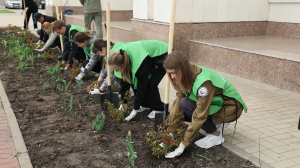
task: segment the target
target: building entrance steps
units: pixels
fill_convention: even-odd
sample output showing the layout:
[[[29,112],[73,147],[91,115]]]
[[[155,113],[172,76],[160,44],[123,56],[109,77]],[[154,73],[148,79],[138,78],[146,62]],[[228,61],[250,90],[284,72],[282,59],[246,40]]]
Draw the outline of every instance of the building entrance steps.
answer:
[[[125,43],[133,41],[132,32],[132,26],[131,21],[112,21],[110,22],[111,32],[111,41],[116,42],[123,42]],[[66,15],[64,16],[66,24],[74,24],[83,27],[85,27],[84,19],[84,15]],[[107,34],[104,26],[104,23],[102,23],[103,38],[106,39]],[[92,21],[91,28],[92,29],[96,31],[96,25],[94,21]]]
[[[228,74],[223,72],[213,70],[229,80],[239,92],[248,107],[248,112],[243,114],[238,120],[236,128],[236,132],[232,140],[235,122],[231,123],[224,131],[224,135],[225,141],[223,146],[229,149],[240,156],[250,160],[250,161],[259,166],[259,135],[260,137],[260,156],[262,167],[287,168],[293,168],[300,167],[300,130],[298,130],[298,124],[300,113],[300,94],[290,91],[281,89],[271,86]],[[159,85],[159,89],[162,101],[164,101],[165,87],[165,76]],[[176,97],[176,92],[171,85],[170,88],[170,99],[169,110],[171,110],[172,104]]]
[[[190,60],[200,65],[206,66],[210,68],[224,72],[274,86],[280,88],[300,93],[300,52],[299,47],[300,43],[300,39],[286,38],[270,36],[247,36],[245,37],[219,38],[211,39],[198,39],[190,40]]]

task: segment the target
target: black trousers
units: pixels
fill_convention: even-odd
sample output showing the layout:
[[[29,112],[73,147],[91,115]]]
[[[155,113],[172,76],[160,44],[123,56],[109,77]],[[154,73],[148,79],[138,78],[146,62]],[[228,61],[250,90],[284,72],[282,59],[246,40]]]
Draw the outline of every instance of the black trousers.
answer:
[[[79,61],[80,62],[82,62],[86,60],[86,57],[84,52],[82,48],[78,47],[78,51],[75,57],[75,59]],[[64,46],[65,51],[64,49],[64,55],[65,61],[68,61],[69,56],[71,48],[70,42],[66,42],[65,41]]]
[[[56,38],[50,47],[53,48],[57,46],[58,46],[61,51],[61,43],[60,38]]]
[[[158,86],[160,82],[164,76],[166,72],[167,71],[163,68],[163,64],[158,64],[153,67],[151,71],[152,75],[152,76],[148,81],[147,89],[146,93],[145,98],[140,106],[152,108],[150,109],[158,111],[163,111],[164,109],[164,104],[161,100],[160,94],[159,91]]]
[[[102,68],[102,64],[103,57],[100,58],[102,58],[101,62],[100,60],[98,61],[97,62],[95,66],[93,67],[92,71],[97,72],[95,73],[99,73],[100,72]],[[82,66],[85,67],[89,62],[89,60],[86,60],[82,62]]]
[[[34,19],[33,15],[38,12],[38,9],[36,8],[37,9],[27,10],[26,14],[27,18],[27,23],[29,23],[29,20],[32,14],[32,18],[33,22],[34,23]],[[24,28],[27,28],[28,26],[27,24],[26,26],[26,21],[24,18]],[[34,25],[34,29],[38,28],[37,27],[37,24],[34,24]]]

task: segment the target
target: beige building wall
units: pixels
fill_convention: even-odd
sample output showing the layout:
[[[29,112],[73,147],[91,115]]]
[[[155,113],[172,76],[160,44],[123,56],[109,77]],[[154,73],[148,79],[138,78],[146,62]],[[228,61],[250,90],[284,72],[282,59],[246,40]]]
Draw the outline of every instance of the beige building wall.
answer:
[[[203,22],[228,22],[251,21],[267,21],[269,12],[269,0],[177,0],[175,22],[178,23]],[[163,0],[165,1],[158,0],[154,0],[154,21],[169,22],[170,18],[172,0]]]
[[[0,0],[0,6],[5,6],[5,0]]]
[[[110,1],[110,10],[132,10],[132,0],[100,0],[101,2],[102,7],[102,11],[106,11],[106,2]],[[76,7],[78,6],[82,6],[82,5],[79,0],[57,0],[58,6],[72,6]],[[47,1],[46,4],[48,6],[55,6],[54,0],[45,0]]]
[[[300,23],[300,0],[299,2],[289,3],[270,3],[270,9],[268,21],[279,22],[298,23]]]

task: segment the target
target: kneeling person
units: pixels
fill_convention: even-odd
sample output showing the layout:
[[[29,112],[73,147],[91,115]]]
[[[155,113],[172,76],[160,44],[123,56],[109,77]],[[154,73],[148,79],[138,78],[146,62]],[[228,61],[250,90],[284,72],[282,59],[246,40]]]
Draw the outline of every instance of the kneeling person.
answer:
[[[68,62],[66,68],[70,68],[74,61],[74,58],[80,62],[83,62],[86,58],[84,52],[85,51],[81,48],[78,48],[78,46],[73,40],[77,32],[84,31],[85,29],[79,26],[68,24],[70,25],[66,25],[63,20],[58,20],[54,22],[52,27],[53,31],[54,31],[60,35],[64,36],[63,37],[64,48],[62,56],[62,64],[65,64],[67,60]]]
[[[177,92],[177,97],[174,101],[169,118],[171,123],[173,123],[178,119],[174,116],[178,112],[183,111],[185,115],[185,120],[191,122],[180,145],[174,152],[169,153],[164,157],[171,158],[181,155],[186,147],[191,144],[201,128],[208,133],[206,137],[195,142],[197,146],[206,149],[223,143],[224,139],[222,136],[222,131],[229,123],[237,120],[241,116],[243,109],[246,113],[247,108],[240,95],[234,87],[228,80],[216,73],[208,69],[198,66],[190,64],[186,56],[178,52],[172,52],[167,58],[164,63],[164,66],[174,88]],[[168,127],[168,133],[174,133],[176,129],[175,127]]]
[[[88,72],[92,71],[96,72],[96,75],[95,76],[99,77],[99,72],[101,71],[102,67],[102,63],[103,57],[101,57],[96,53],[92,52],[95,40],[99,37],[98,36],[95,31],[91,30],[86,30],[83,32],[79,32],[75,34],[74,40],[79,47],[83,48],[84,51],[86,56],[86,60],[82,62],[83,67],[81,69],[81,73],[74,79],[79,80],[81,80],[85,74],[86,75]]]

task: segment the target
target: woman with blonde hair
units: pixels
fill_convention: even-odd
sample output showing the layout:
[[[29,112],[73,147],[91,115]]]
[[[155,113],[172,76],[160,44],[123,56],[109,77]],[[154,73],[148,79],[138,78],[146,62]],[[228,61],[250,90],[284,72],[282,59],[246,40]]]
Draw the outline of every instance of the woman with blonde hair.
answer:
[[[115,75],[122,78],[120,85],[121,85],[121,90],[129,90],[130,86],[133,88],[135,96],[133,109],[129,116],[126,117],[125,120],[129,121],[136,116],[137,112],[143,111],[147,108],[151,108],[153,111],[147,116],[150,118],[155,118],[155,112],[162,112],[164,109],[164,105],[160,98],[159,90],[158,85],[166,72],[163,66],[163,62],[166,56],[167,52],[168,45],[161,47],[161,43],[157,43],[157,41],[149,41],[149,44],[143,43],[140,41],[135,42],[127,43],[123,45],[121,50],[113,52],[110,54],[107,62],[110,67],[115,71]],[[154,46],[151,50],[146,50],[149,48],[146,46],[150,46]]]
[[[165,157],[168,158],[172,158],[181,155],[186,147],[191,144],[201,128],[207,133],[207,136],[195,142],[197,146],[206,149],[223,143],[224,139],[222,136],[223,129],[231,122],[236,121],[241,116],[243,109],[246,113],[247,108],[239,93],[229,81],[220,75],[210,70],[203,67],[190,64],[187,57],[179,52],[171,52],[168,56],[164,63],[164,67],[171,82],[173,87],[177,91],[176,95],[177,97],[174,101],[169,118],[171,124],[168,128],[168,133],[173,134],[178,126],[171,126],[178,118],[174,117],[176,113],[183,111],[185,116],[185,120],[191,122],[185,133],[184,138],[177,149],[173,152],[168,153]]]
[[[53,32],[52,27],[52,23],[46,22],[44,22],[42,26],[42,30],[46,33],[47,33],[49,37],[46,43],[42,49],[36,49],[36,51],[41,52],[42,52],[48,48],[49,47],[53,48],[57,46],[57,48],[58,46],[60,50],[61,48],[61,44],[59,35],[55,32]],[[41,33],[43,33],[42,31]]]
[[[75,34],[74,41],[78,46],[79,47],[83,48],[84,52],[86,56],[86,60],[84,62],[83,60],[81,71],[77,77],[74,78],[77,80],[81,80],[88,72],[92,71],[96,72],[95,77],[99,77],[99,73],[101,70],[103,58],[98,55],[98,53],[94,53],[92,50],[94,45],[95,40],[99,39],[97,33],[93,30],[86,30],[84,31],[78,32]]]

